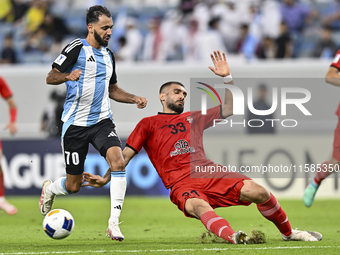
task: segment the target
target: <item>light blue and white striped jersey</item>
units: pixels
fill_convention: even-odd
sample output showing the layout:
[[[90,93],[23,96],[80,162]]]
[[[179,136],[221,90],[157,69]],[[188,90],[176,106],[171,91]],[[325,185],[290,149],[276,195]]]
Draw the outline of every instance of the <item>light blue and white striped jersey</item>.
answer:
[[[76,69],[80,69],[82,73],[78,81],[66,81],[67,94],[64,106],[64,111],[62,115],[63,127],[62,134],[62,138],[70,125],[81,126],[86,127],[94,125],[104,119],[110,118],[113,121],[108,90],[109,84],[113,84],[117,83],[117,79],[115,71],[115,60],[112,51],[105,47],[98,49],[94,48],[84,39],[76,39],[66,46],[51,66],[58,69],[61,73],[70,73]]]

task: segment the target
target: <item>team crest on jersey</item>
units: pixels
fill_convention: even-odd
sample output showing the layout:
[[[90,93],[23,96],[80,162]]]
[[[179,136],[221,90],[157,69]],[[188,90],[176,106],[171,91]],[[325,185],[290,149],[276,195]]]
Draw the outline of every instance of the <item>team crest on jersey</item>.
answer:
[[[186,117],[186,121],[190,123],[190,125],[193,121],[193,118],[191,116],[187,116],[189,117]]]
[[[67,58],[65,55],[61,54],[55,59],[54,63],[55,63],[61,66],[63,63]]]
[[[107,54],[106,56],[105,54],[104,59],[106,63],[106,64],[110,64],[111,60],[109,56]]]
[[[194,147],[190,147],[189,144],[189,142],[184,139],[181,139],[176,142],[174,146],[175,148],[175,150],[170,152],[170,157],[180,155],[188,153],[195,152],[195,151]]]

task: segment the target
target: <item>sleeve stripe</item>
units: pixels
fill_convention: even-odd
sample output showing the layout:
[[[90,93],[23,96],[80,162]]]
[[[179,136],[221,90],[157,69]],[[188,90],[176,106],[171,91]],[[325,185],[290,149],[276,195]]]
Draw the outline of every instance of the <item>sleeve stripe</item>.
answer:
[[[334,64],[332,64],[331,67],[333,67],[339,70],[337,71],[340,71],[340,68]]]
[[[134,148],[128,144],[125,145],[130,148],[137,154],[138,154],[138,151]]]
[[[82,45],[82,42],[78,39],[75,40],[69,44],[69,45],[65,50],[66,53],[68,53],[74,48],[79,45]]]

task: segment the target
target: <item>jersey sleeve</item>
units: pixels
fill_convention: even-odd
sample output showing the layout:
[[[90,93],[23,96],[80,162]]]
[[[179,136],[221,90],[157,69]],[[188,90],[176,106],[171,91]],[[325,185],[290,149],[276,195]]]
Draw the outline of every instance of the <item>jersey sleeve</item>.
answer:
[[[117,82],[117,77],[115,69],[115,58],[113,53],[108,47],[107,49],[108,51],[111,56],[112,60],[113,68],[112,75],[110,80],[110,84],[116,84]]]
[[[79,39],[76,39],[65,47],[62,51],[60,55],[56,58],[52,65],[52,68],[56,68],[57,69],[62,73],[64,73],[67,69],[69,67],[75,64],[76,63],[83,44]]]
[[[220,106],[216,106],[208,109],[206,115],[202,115],[201,112],[202,111],[197,111],[193,112],[192,117],[193,115],[193,124],[198,126],[199,127],[203,130],[208,128],[212,126],[214,124],[214,120],[217,119],[225,119],[222,115],[222,107]]]
[[[4,78],[0,76],[0,92],[1,96],[5,99],[10,98],[12,96],[12,92],[9,87],[7,83]]]
[[[130,135],[126,143],[126,146],[131,148],[132,149],[137,153],[141,150],[145,143],[148,137],[149,121],[146,119],[142,119],[137,125],[133,131]]]
[[[335,56],[331,65],[333,67],[338,68],[336,69],[340,70],[340,51],[339,49]]]

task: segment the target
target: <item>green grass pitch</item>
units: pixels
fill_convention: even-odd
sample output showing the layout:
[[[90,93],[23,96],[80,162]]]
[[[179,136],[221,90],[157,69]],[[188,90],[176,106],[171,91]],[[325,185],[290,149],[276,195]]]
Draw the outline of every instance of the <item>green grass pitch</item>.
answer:
[[[9,201],[18,207],[18,214],[13,216],[6,215],[4,211],[0,211],[0,255],[33,254],[132,254],[140,253],[163,254],[304,254],[340,254],[340,226],[339,222],[340,200],[317,200],[310,209],[304,207],[302,200],[280,200],[281,205],[287,213],[293,228],[320,231],[323,235],[323,240],[319,242],[283,242],[274,224],[262,217],[254,204],[248,207],[242,206],[216,209],[217,214],[227,219],[235,231],[242,230],[248,233],[255,229],[260,230],[266,234],[267,243],[263,244],[236,245],[200,239],[206,231],[200,221],[187,218],[166,198],[134,197],[126,197],[121,217],[121,229],[126,238],[123,242],[113,241],[105,236],[110,209],[110,202],[109,197],[58,197],[55,202],[53,208],[61,208],[70,211],[75,220],[75,227],[72,234],[68,238],[61,240],[53,240],[44,233],[42,226],[43,217],[38,210],[38,204],[39,196],[36,197],[8,197]]]

